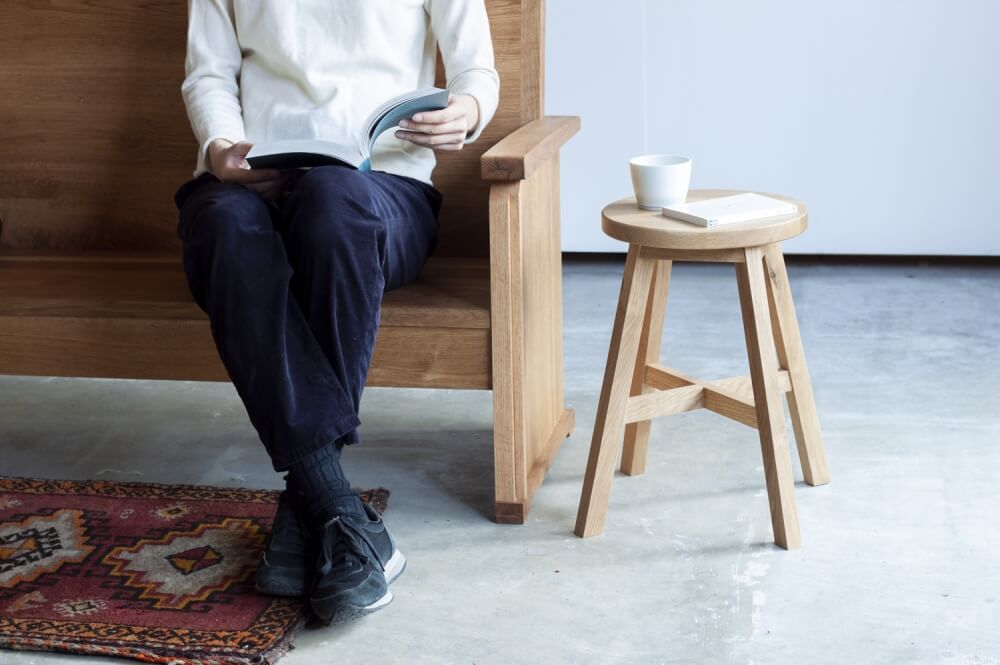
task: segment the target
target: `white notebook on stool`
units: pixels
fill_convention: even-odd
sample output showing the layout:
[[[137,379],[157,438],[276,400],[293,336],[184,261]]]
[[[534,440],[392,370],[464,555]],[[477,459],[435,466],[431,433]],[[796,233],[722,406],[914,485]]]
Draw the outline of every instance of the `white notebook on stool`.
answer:
[[[797,213],[797,208],[795,204],[753,193],[746,193],[665,207],[661,210],[663,216],[678,219],[704,227],[712,227]]]

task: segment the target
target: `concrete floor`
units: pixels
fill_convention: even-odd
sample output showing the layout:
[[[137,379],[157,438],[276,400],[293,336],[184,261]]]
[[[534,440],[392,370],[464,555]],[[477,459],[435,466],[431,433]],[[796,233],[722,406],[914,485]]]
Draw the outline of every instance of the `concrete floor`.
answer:
[[[577,411],[577,428],[556,460],[523,527],[492,524],[491,405],[489,393],[369,390],[364,402],[365,441],[344,458],[354,484],[392,488],[387,519],[410,563],[390,608],[347,626],[305,631],[284,663],[451,664],[871,663],[1000,664],[1000,489],[1000,266],[791,263],[791,278],[833,473],[832,485],[796,489],[804,542],[801,550],[785,552],[773,546],[756,432],[703,411],[658,421],[653,428],[647,475],[615,478],[605,535],[584,541],[573,536],[573,528],[621,272],[620,262],[570,262],[565,269],[567,400]],[[0,474],[133,480],[257,487],[279,486],[231,385],[0,377]],[[719,378],[747,371],[734,279],[729,267],[684,264],[676,267],[664,346],[668,363],[703,378]],[[2,665],[111,662],[100,659],[0,652]]]

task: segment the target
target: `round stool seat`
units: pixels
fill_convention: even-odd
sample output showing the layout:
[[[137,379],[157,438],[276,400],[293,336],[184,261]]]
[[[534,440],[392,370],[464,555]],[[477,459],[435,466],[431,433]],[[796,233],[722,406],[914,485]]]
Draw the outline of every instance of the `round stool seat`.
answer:
[[[770,194],[765,195],[770,197],[796,204],[799,210],[794,214],[708,228],[663,216],[659,210],[642,210],[637,205],[633,196],[608,205],[602,212],[602,227],[604,232],[615,239],[631,244],[665,249],[691,251],[735,249],[759,246],[783,241],[801,234],[807,228],[808,214],[806,205],[788,197]],[[733,190],[691,190],[687,202],[693,202],[706,199],[745,193]]]

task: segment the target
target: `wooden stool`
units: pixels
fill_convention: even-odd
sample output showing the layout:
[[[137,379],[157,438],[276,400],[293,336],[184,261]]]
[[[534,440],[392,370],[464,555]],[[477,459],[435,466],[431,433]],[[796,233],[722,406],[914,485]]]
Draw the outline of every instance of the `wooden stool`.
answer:
[[[664,217],[657,211],[640,210],[632,197],[607,206],[602,213],[602,228],[609,236],[630,243],[574,533],[584,538],[602,533],[616,459],[624,439],[621,469],[627,475],[641,474],[645,468],[651,418],[705,408],[759,430],[775,543],[789,550],[800,546],[798,518],[793,493],[794,485],[781,396],[786,392],[805,482],[814,486],[830,482],[828,467],[780,242],[803,232],[807,226],[807,206],[786,197],[775,197],[798,204],[797,214],[708,229]],[[694,379],[660,364],[660,347],[672,261],[722,262],[735,264],[751,375],[709,382]],[[733,191],[707,190],[690,192],[689,201],[741,193]]]

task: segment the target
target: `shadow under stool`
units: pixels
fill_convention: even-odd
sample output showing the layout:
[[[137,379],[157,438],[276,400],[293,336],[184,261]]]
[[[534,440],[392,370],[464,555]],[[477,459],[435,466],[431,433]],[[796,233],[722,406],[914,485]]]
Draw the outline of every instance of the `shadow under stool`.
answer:
[[[645,472],[650,422],[653,418],[704,408],[754,428],[759,432],[774,538],[778,545],[788,550],[800,547],[800,532],[794,496],[794,485],[782,397],[787,399],[805,482],[814,486],[829,483],[830,476],[812,390],[780,242],[801,234],[807,228],[807,206],[785,197],[769,195],[797,204],[797,213],[708,229],[638,208],[631,197],[609,205],[602,213],[602,228],[609,236],[627,243],[629,247],[575,529],[577,536],[590,537],[603,532],[616,459],[621,451],[621,470],[629,476]],[[661,342],[672,261],[732,263],[735,267],[751,375],[707,382],[690,377],[660,363]],[[741,193],[733,191],[705,190],[690,192],[689,201]]]

